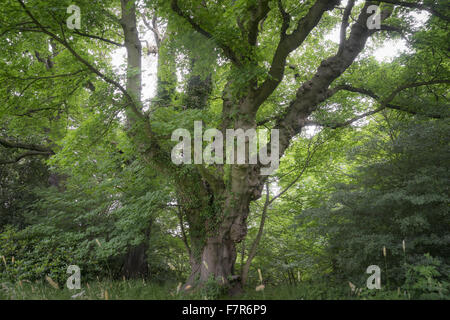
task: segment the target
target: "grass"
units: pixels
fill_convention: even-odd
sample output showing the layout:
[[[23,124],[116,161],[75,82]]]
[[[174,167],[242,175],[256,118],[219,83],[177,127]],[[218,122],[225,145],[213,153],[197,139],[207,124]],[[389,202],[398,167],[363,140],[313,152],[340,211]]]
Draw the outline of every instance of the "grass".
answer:
[[[170,283],[165,284],[149,283],[142,280],[129,280],[125,281],[100,281],[83,284],[80,290],[71,290],[64,288],[56,289],[46,282],[38,282],[32,283],[28,282],[12,283],[4,282],[0,284],[0,300],[69,300],[73,299],[84,300],[163,300],[208,299],[208,294],[204,292],[199,292],[195,294],[177,293],[177,285]],[[348,288],[335,287],[329,288],[324,284],[302,283],[294,286],[283,285],[270,287],[266,287],[264,291],[256,291],[252,288],[247,289],[243,294],[237,297],[223,296],[219,299],[246,300],[313,300],[384,299],[406,299],[396,291],[370,290],[364,290],[358,295],[352,294]],[[84,292],[80,297],[71,298],[80,292]]]
[[[78,290],[70,290],[66,288],[56,289],[44,282],[26,283],[4,283],[0,284],[0,299],[7,300],[69,300],[73,299],[90,300],[134,300],[138,299],[147,300],[156,300],[181,299],[181,295],[175,295],[172,287],[139,281],[128,280],[130,281],[104,281],[87,283]],[[80,293],[83,292],[81,296],[74,298],[71,297]]]

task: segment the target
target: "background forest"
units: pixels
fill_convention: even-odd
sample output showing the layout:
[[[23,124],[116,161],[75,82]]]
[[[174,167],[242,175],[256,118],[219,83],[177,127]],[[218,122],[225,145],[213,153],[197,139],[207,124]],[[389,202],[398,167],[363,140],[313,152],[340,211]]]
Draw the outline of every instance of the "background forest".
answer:
[[[81,299],[215,299],[230,297],[233,282],[240,281],[238,299],[450,299],[450,227],[449,198],[450,128],[448,102],[450,76],[448,28],[450,9],[447,1],[294,1],[287,0],[187,1],[73,1],[81,10],[81,28],[67,28],[69,0],[22,1],[4,0],[0,9],[0,241],[0,299],[69,299],[78,293]],[[174,147],[169,135],[177,128],[193,129],[193,121],[201,120],[209,127],[275,128],[292,125],[278,170],[258,182],[256,195],[248,185],[238,187],[252,193],[238,209],[233,207],[229,212],[243,212],[246,234],[231,245],[236,254],[231,269],[237,277],[217,271],[227,263],[207,257],[199,235],[210,235],[208,227],[224,212],[237,176],[251,176],[236,165],[218,167],[203,165],[169,166],[162,154]],[[346,61],[365,31],[369,39],[326,85],[319,82],[327,61]],[[362,22],[368,5],[382,6],[382,28],[371,34]],[[274,84],[277,57],[285,38],[300,41],[284,57],[280,82]],[[68,265],[81,267],[81,290],[67,290]],[[366,269],[373,264],[381,268],[381,289],[368,289]],[[315,81],[329,92],[305,109],[297,107],[315,87]],[[380,58],[378,49],[389,46],[401,48],[391,56]],[[202,262],[207,270],[195,275],[194,268]],[[257,111],[244,114],[249,100]],[[319,19],[309,18],[324,3]],[[310,29],[301,42],[298,38],[306,27]]]

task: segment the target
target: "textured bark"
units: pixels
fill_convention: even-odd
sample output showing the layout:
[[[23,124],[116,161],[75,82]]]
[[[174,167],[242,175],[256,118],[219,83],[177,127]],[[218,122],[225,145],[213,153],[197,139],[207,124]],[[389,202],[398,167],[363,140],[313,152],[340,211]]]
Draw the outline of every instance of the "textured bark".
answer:
[[[191,267],[191,274],[185,283],[185,288],[200,286],[211,278],[216,280],[218,284],[229,287],[231,293],[237,293],[241,290],[240,276],[235,274],[236,244],[242,241],[247,233],[247,220],[250,202],[255,199],[254,186],[250,187],[248,179],[235,179],[230,190],[221,189],[213,191],[209,188],[205,188],[199,193],[200,199],[196,201],[196,207],[184,212],[189,226],[189,230],[191,253],[190,259]],[[254,169],[245,165],[240,168],[233,168],[234,175],[240,175],[244,178]],[[200,212],[215,212],[212,216],[205,217]],[[193,200],[184,198],[184,205]],[[212,211],[219,206],[220,211]],[[206,181],[203,185],[208,185]]]
[[[142,48],[137,27],[136,10],[136,6],[133,0],[121,0],[122,16],[120,20],[124,35],[124,43],[127,54],[127,74],[126,91],[128,94],[128,104],[134,105],[134,113],[132,108],[127,109],[127,125],[128,135],[133,136],[131,127],[140,119],[139,115],[142,108],[141,96],[142,92]],[[130,247],[126,253],[123,268],[123,272],[126,277],[131,278],[144,277],[148,272],[147,256],[146,252],[148,248],[149,228],[147,228],[144,242],[136,246]]]
[[[191,274],[186,283],[186,285],[196,286],[197,285],[205,282],[212,277],[220,284],[230,284],[230,279],[234,274],[234,268],[236,257],[236,251],[235,242],[230,239],[225,239],[221,237],[211,237],[206,239],[206,243],[200,248],[200,255],[197,257],[191,255]]]
[[[147,254],[146,252],[148,248],[148,243],[142,243],[141,245],[135,246],[129,248],[127,254],[125,255],[123,269],[123,274],[126,278],[131,279],[144,278],[147,276],[148,272]]]
[[[235,289],[240,287],[239,276],[235,275],[236,245],[244,239],[247,233],[247,221],[250,203],[260,197],[267,176],[260,176],[261,165],[231,165],[226,187],[223,167],[217,166],[217,176],[201,166],[194,167],[194,174],[175,179],[183,213],[189,225],[189,233],[191,249],[190,258],[192,272],[184,287],[201,285],[213,277],[221,285],[228,285]],[[302,44],[310,33],[317,25],[326,11],[332,9],[339,1],[317,0],[290,34],[286,34],[290,21],[290,15],[283,10],[281,1],[278,5],[283,18],[282,32],[267,79],[258,89],[253,78],[243,89],[248,93],[238,98],[234,96],[232,88],[233,83],[230,79],[223,92],[222,131],[229,128],[248,130],[256,128],[256,114],[259,108],[274,91],[283,78],[288,55]],[[314,77],[300,86],[296,97],[289,106],[284,116],[276,121],[275,128],[280,130],[280,156],[284,153],[293,137],[300,132],[311,113],[324,101],[329,98],[329,87],[351,64],[364,47],[368,38],[373,32],[366,28],[368,2],[362,10],[357,22],[352,27],[349,38],[343,37],[338,53],[322,62]],[[141,48],[136,27],[135,5],[127,5],[129,0],[121,0],[123,13],[121,21],[124,31],[128,60],[127,91],[135,102],[135,106],[140,106],[141,86]],[[267,2],[263,1],[248,25],[240,25],[241,31],[248,32],[249,46],[256,46],[257,27],[267,14]],[[194,20],[185,14],[176,1],[172,1],[172,7],[175,12],[187,20],[196,31],[208,38],[212,39],[212,34],[206,31]],[[217,44],[234,64],[234,68],[240,68],[242,57],[224,43]],[[188,99],[202,103],[193,103],[194,108],[204,104],[205,96],[199,97],[196,90],[190,90]],[[343,22],[343,28],[347,28],[347,23]]]
[[[232,283],[237,244],[245,238],[247,231],[247,220],[250,202],[259,198],[267,177],[260,175],[261,165],[231,165],[229,175],[225,177],[224,166],[217,166],[212,174],[208,167],[196,166],[192,175],[180,178],[178,170],[170,161],[170,156],[163,152],[153,134],[148,116],[142,113],[141,91],[142,50],[137,27],[135,2],[131,0],[121,0],[122,16],[120,20],[124,34],[124,45],[127,51],[127,81],[125,89],[119,82],[108,76],[78,53],[64,37],[60,37],[38,21],[23,0],[17,0],[36,28],[32,32],[39,30],[66,48],[70,54],[90,71],[122,93],[127,110],[128,128],[145,129],[149,141],[138,142],[145,146],[139,150],[162,171],[172,177],[180,196],[180,204],[189,226],[192,272],[186,284],[194,285],[197,279],[205,283],[211,276],[224,285]],[[268,74],[259,87],[259,79],[254,78],[243,84],[238,97],[233,94],[233,80],[227,83],[222,94],[223,103],[221,128],[223,132],[230,128],[247,130],[256,128],[256,115],[260,106],[271,96],[283,79],[288,55],[300,47],[318,24],[325,12],[341,3],[337,0],[316,0],[309,8],[307,13],[293,25],[295,21],[283,7],[283,1],[279,0],[277,4],[282,21],[279,43],[276,48]],[[284,112],[276,119],[274,128],[280,130],[280,157],[284,153],[295,135],[299,134],[313,112],[330,97],[330,86],[353,62],[364,47],[368,38],[377,30],[368,30],[366,24],[368,16],[367,7],[380,1],[366,1],[357,20],[352,26],[348,40],[346,31],[354,1],[349,1],[344,14],[341,33],[341,42],[337,54],[323,61],[312,78],[300,85],[295,98]],[[252,55],[254,51],[236,48],[232,41],[228,43],[215,33],[211,24],[205,29],[195,12],[189,12],[182,1],[171,0],[172,11],[188,22],[194,30],[217,46],[238,72],[259,64]],[[252,49],[258,45],[258,35],[269,12],[274,9],[267,0],[254,1],[248,8],[249,16],[237,23],[247,47]],[[53,151],[36,146],[14,144],[18,148],[29,149],[29,152],[15,159],[17,161],[26,156],[37,155],[52,155]],[[401,1],[381,1],[411,8],[425,9],[442,18],[449,20],[430,6]],[[189,104],[197,107],[205,105],[206,97],[198,97]],[[158,81],[158,92],[170,94],[171,90],[164,90],[164,81]],[[158,48],[164,43],[156,31]],[[12,147],[9,141],[0,140],[0,145]],[[145,126],[134,126],[138,120],[143,121]],[[393,105],[384,104],[386,108],[401,109]],[[382,12],[382,20],[389,16],[389,12]],[[192,92],[197,92],[198,86],[191,86]]]
[[[127,53],[127,78],[126,89],[133,102],[140,112],[141,108],[142,78],[142,47],[137,29],[136,8],[134,1],[128,0],[121,0],[122,16],[120,21],[124,34],[125,46]],[[128,111],[127,113],[128,129],[136,122],[137,118],[135,113]]]
[[[229,180],[229,189],[221,195],[224,197],[221,219],[217,229],[213,236],[209,236],[201,246],[201,255],[191,259],[192,267],[192,273],[187,283],[193,286],[196,279],[201,283],[213,276],[219,283],[230,284],[229,280],[238,278],[234,273],[234,264],[236,257],[236,244],[245,238],[247,231],[247,220],[250,202],[259,198],[267,177],[260,175],[261,165],[232,165]],[[349,38],[343,37],[341,45],[337,54],[323,61],[312,79],[302,84],[297,92],[296,98],[291,103],[285,115],[276,122],[275,128],[280,130],[280,157],[285,152],[294,136],[301,131],[311,113],[324,101],[328,98],[328,89],[332,82],[336,79],[348,68],[363,49],[368,38],[374,31],[368,30],[366,24],[368,17],[367,8],[370,3],[366,3],[356,23],[352,26]],[[323,13],[331,8],[337,1],[317,1],[306,16],[299,22],[296,30],[291,34],[282,36],[270,70],[271,77],[257,89],[251,89],[246,97],[238,99],[234,98],[231,90],[232,82],[228,83],[223,93],[222,131],[229,127],[245,129],[256,128],[255,117],[259,107],[275,89],[282,80],[287,56],[302,43],[310,32],[318,23]],[[243,274],[246,278],[250,263]],[[344,22],[343,27],[347,28]]]

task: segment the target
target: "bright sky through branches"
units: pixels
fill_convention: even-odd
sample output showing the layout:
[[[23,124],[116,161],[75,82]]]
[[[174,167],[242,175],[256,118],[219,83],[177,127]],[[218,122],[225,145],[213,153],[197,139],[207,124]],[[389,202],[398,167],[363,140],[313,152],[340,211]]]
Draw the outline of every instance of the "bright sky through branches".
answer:
[[[145,106],[149,105],[147,101],[152,98],[153,98],[156,93],[156,84],[157,56],[152,54],[150,55],[143,55],[144,58],[143,63],[143,101],[146,101]],[[371,39],[369,40],[367,48],[374,48],[373,55],[378,61],[389,61],[408,50],[405,39],[397,39],[393,40],[387,40],[380,46],[376,47]],[[125,48],[120,48],[112,53],[112,62],[115,69],[122,74],[125,74],[126,52]],[[418,27],[428,19],[429,15],[426,11],[421,12],[411,12],[411,17],[415,19],[414,27]],[[340,34],[339,36],[340,26],[336,26],[331,33],[327,36],[325,38],[339,44]],[[150,30],[141,35],[142,40],[147,40],[151,45],[155,45],[153,36]],[[348,1],[343,1],[341,6],[345,6]],[[145,47],[145,42],[142,42],[143,47]]]

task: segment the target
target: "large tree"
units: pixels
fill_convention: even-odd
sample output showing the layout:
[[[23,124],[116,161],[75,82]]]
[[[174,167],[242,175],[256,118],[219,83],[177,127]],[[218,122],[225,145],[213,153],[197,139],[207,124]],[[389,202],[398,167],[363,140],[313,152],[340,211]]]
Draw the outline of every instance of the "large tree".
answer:
[[[227,129],[255,129],[261,127],[279,130],[279,157],[284,154],[294,139],[309,125],[342,127],[387,108],[434,117],[441,117],[428,100],[420,101],[420,95],[426,91],[434,91],[436,100],[442,100],[449,81],[444,45],[449,14],[445,1],[340,1],[240,0],[218,1],[183,0],[159,1],[77,1],[81,11],[81,29],[70,29],[66,26],[68,1],[41,1],[7,0],[0,11],[1,75],[4,85],[0,92],[3,100],[0,145],[15,150],[15,156],[2,162],[9,163],[33,156],[49,156],[62,158],[77,151],[63,144],[68,130],[78,126],[86,112],[83,108],[90,108],[91,135],[100,134],[96,128],[108,128],[109,119],[127,117],[123,127],[142,160],[166,176],[172,183],[182,222],[186,221],[186,246],[189,251],[192,271],[185,288],[206,282],[211,276],[222,285],[238,283],[235,273],[236,245],[246,237],[249,204],[260,197],[268,176],[261,174],[262,164],[218,164],[175,165],[171,160],[171,131],[181,127],[192,129],[194,120],[202,120],[205,127],[218,127],[225,137]],[[373,51],[365,50],[372,37],[374,42],[396,36],[404,38],[422,50],[414,50],[405,61],[378,63],[371,55]],[[156,53],[158,57],[156,97],[151,100],[143,100],[143,58]],[[113,72],[108,55],[118,48],[126,49],[126,76]],[[428,21],[418,26],[411,23],[413,10],[428,12]],[[340,41],[336,46],[325,39],[335,27],[339,29]],[[434,52],[433,59],[423,60],[421,54],[427,47]],[[399,104],[398,96],[410,97],[410,105]],[[145,41],[145,29],[153,33],[154,39]],[[374,4],[380,7],[378,15],[372,8]]]

